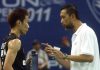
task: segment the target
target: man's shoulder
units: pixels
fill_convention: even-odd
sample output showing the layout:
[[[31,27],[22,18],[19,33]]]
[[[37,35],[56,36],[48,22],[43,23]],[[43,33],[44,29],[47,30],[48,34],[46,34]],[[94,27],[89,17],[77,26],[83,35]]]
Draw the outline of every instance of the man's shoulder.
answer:
[[[15,44],[15,46],[21,44],[21,40],[19,39],[12,39],[14,40],[10,40],[9,43],[10,44],[14,46]]]
[[[8,49],[10,49],[19,50],[21,46],[21,40],[17,39],[12,39],[14,40],[10,40],[8,43]]]
[[[91,27],[86,24],[85,23],[81,31],[81,32],[86,34],[87,33],[94,33],[95,32],[92,27]]]
[[[41,48],[39,53],[41,54],[45,54],[47,53],[43,50]]]
[[[33,53],[31,52],[36,50],[32,49],[30,50],[29,50],[27,54],[30,55]]]

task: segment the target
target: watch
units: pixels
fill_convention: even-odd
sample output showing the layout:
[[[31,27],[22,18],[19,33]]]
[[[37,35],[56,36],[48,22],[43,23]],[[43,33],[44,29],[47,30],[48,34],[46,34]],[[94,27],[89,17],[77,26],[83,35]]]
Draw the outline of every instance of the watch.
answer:
[[[64,59],[68,59],[68,54],[64,54],[66,55],[62,58]]]

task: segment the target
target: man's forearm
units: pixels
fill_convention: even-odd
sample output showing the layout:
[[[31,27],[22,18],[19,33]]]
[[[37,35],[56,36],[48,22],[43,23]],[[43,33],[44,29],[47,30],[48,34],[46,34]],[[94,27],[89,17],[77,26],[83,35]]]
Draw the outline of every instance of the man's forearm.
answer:
[[[5,64],[4,69],[5,70],[14,70],[12,66],[8,65],[6,66]]]
[[[42,63],[42,68],[43,68],[48,65],[48,64],[47,60],[43,65]]]
[[[69,60],[77,62],[92,62],[93,60],[93,56],[87,55],[81,55],[77,56],[73,55],[68,55],[67,58]]]
[[[70,61],[69,60],[59,59],[61,58],[56,58],[56,59],[58,62],[60,64],[67,69],[70,69]]]

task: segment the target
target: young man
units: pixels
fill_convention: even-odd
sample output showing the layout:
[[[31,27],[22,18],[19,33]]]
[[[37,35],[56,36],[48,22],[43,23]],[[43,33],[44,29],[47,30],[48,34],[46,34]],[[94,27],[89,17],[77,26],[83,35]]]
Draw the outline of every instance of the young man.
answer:
[[[2,44],[1,56],[2,66],[2,70],[26,70],[24,68],[25,62],[25,58],[24,54],[23,49],[21,46],[21,40],[19,39],[21,35],[26,34],[28,30],[29,26],[28,21],[29,23],[29,19],[27,10],[22,8],[18,8],[18,9],[13,10],[8,17],[8,22],[10,26],[11,30],[9,34]]]
[[[54,54],[56,59],[57,59],[59,63],[61,63],[64,67],[69,68],[72,70],[100,70],[100,65],[99,67],[100,63],[99,52],[99,48],[97,38],[95,33],[93,29],[88,26],[87,25],[86,23],[82,23],[79,18],[78,15],[78,13],[76,7],[73,5],[69,5],[71,4],[64,6],[61,10],[60,14],[61,20],[62,25],[66,28],[64,29],[71,29],[75,32],[74,33],[72,37],[72,44],[71,55],[65,55],[61,52],[57,50],[52,48],[51,45],[47,45],[49,46],[45,48],[46,52],[50,53],[54,52],[52,53]]]
[[[33,54],[32,54],[32,51],[35,51],[38,54],[38,70],[48,70],[48,56],[47,56],[47,53],[44,50],[41,49],[41,43],[38,40],[35,40],[33,41],[32,46],[34,47],[28,52],[28,54],[27,54],[27,59],[26,60],[29,63],[30,62],[30,64],[32,63],[30,61],[32,61],[33,56],[32,56]],[[32,65],[31,66],[32,66]],[[34,67],[34,66],[33,66]]]

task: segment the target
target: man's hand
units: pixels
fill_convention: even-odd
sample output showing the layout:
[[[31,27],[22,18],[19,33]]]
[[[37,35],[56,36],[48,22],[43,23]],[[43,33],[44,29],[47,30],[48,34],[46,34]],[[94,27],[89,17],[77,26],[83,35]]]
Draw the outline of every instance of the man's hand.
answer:
[[[53,53],[53,49],[54,49],[51,45],[47,44],[46,45],[45,50],[48,55],[52,55]]]
[[[62,52],[58,50],[53,48],[52,46],[47,44],[47,48],[46,46],[45,51],[50,55],[51,55],[55,56],[56,60],[63,66],[68,69],[70,68],[70,61],[68,60],[63,59],[65,56]]]
[[[63,59],[65,55],[60,51],[55,49],[53,49],[53,53],[55,56],[55,58]]]
[[[59,58],[62,58],[63,60],[64,54],[62,52],[52,47],[51,45],[47,44],[47,48],[46,46],[45,51],[49,54],[47,55],[52,55],[52,53],[55,57]]]

